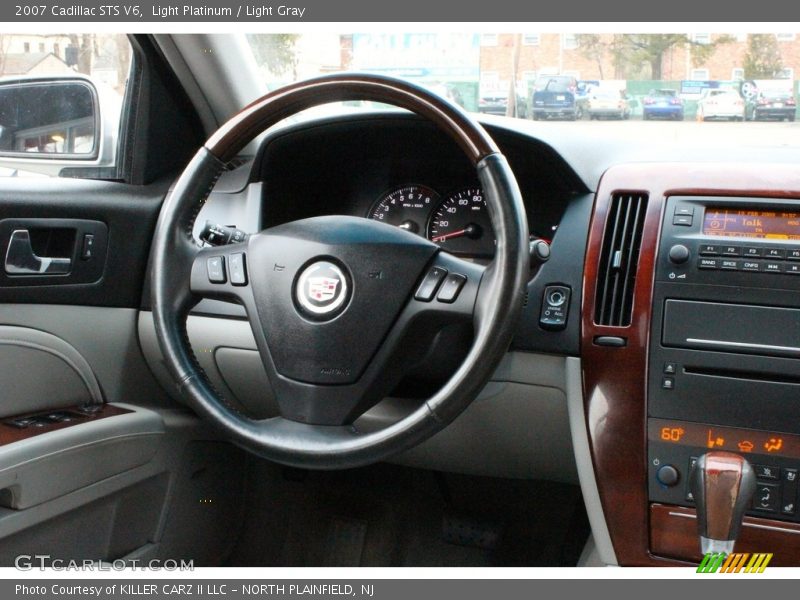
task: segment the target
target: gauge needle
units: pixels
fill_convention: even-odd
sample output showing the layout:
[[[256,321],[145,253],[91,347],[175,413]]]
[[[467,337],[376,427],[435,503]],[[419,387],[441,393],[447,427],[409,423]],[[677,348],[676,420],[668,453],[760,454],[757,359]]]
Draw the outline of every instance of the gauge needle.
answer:
[[[459,237],[466,235],[470,236],[474,235],[476,231],[476,227],[473,223],[464,228],[459,230],[437,236],[431,239],[434,242],[442,242],[448,239]]]

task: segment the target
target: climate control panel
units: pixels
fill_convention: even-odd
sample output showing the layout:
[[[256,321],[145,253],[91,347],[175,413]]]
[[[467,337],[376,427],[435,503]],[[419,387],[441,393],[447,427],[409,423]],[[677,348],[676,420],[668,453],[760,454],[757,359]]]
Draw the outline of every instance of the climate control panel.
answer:
[[[694,503],[689,476],[698,457],[711,450],[721,450],[738,453],[745,457],[755,470],[757,486],[748,515],[800,523],[800,510],[798,506],[798,481],[800,477],[800,436],[776,432],[743,429],[664,419],[649,418],[648,423],[648,488],[650,501],[692,507]]]

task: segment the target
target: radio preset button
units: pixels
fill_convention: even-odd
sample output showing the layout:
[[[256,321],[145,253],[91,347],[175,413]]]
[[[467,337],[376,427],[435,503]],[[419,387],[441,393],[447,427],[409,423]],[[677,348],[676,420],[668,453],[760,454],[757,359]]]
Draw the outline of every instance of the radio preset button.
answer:
[[[719,262],[717,259],[705,258],[700,258],[698,261],[698,269],[719,269]]]
[[[738,265],[739,261],[727,259],[720,262],[720,268],[723,270],[738,270],[739,266]]]
[[[779,273],[783,272],[783,266],[781,263],[773,262],[764,262],[764,272]]]
[[[741,256],[741,247],[735,246],[722,246],[721,252],[722,256]]]
[[[800,261],[800,249],[790,249],[788,250],[787,251],[787,259],[790,260],[796,260]]]
[[[708,244],[701,244],[699,248],[699,254],[702,256],[716,256],[720,254],[720,246],[716,245]],[[798,252],[800,255],[800,250]],[[797,259],[800,260],[800,258]]]
[[[761,271],[761,263],[754,261],[749,261],[745,260],[741,262],[741,270],[746,271],[757,272]]]
[[[747,257],[760,257],[762,252],[762,248],[758,247],[744,247],[742,256]]]
[[[764,252],[764,257],[767,258],[777,259],[781,259],[781,260],[786,258],[786,251],[783,249],[771,248],[767,248]]]

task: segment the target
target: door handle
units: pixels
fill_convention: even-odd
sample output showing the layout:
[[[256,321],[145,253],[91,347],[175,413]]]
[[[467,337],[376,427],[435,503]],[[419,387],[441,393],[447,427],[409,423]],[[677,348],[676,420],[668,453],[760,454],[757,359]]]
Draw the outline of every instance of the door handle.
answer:
[[[25,229],[13,230],[10,238],[5,260],[5,272],[11,275],[46,275],[65,274],[70,272],[72,262],[70,258],[50,257],[40,257],[35,254],[31,243],[30,232]]]

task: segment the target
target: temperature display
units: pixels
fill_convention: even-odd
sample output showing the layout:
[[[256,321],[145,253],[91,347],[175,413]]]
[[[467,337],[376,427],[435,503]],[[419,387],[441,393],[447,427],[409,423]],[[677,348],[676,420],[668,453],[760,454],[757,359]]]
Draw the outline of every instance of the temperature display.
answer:
[[[788,240],[800,240],[800,213],[780,211],[742,210],[714,207],[708,207],[705,212],[703,224],[703,235],[765,239]]]

